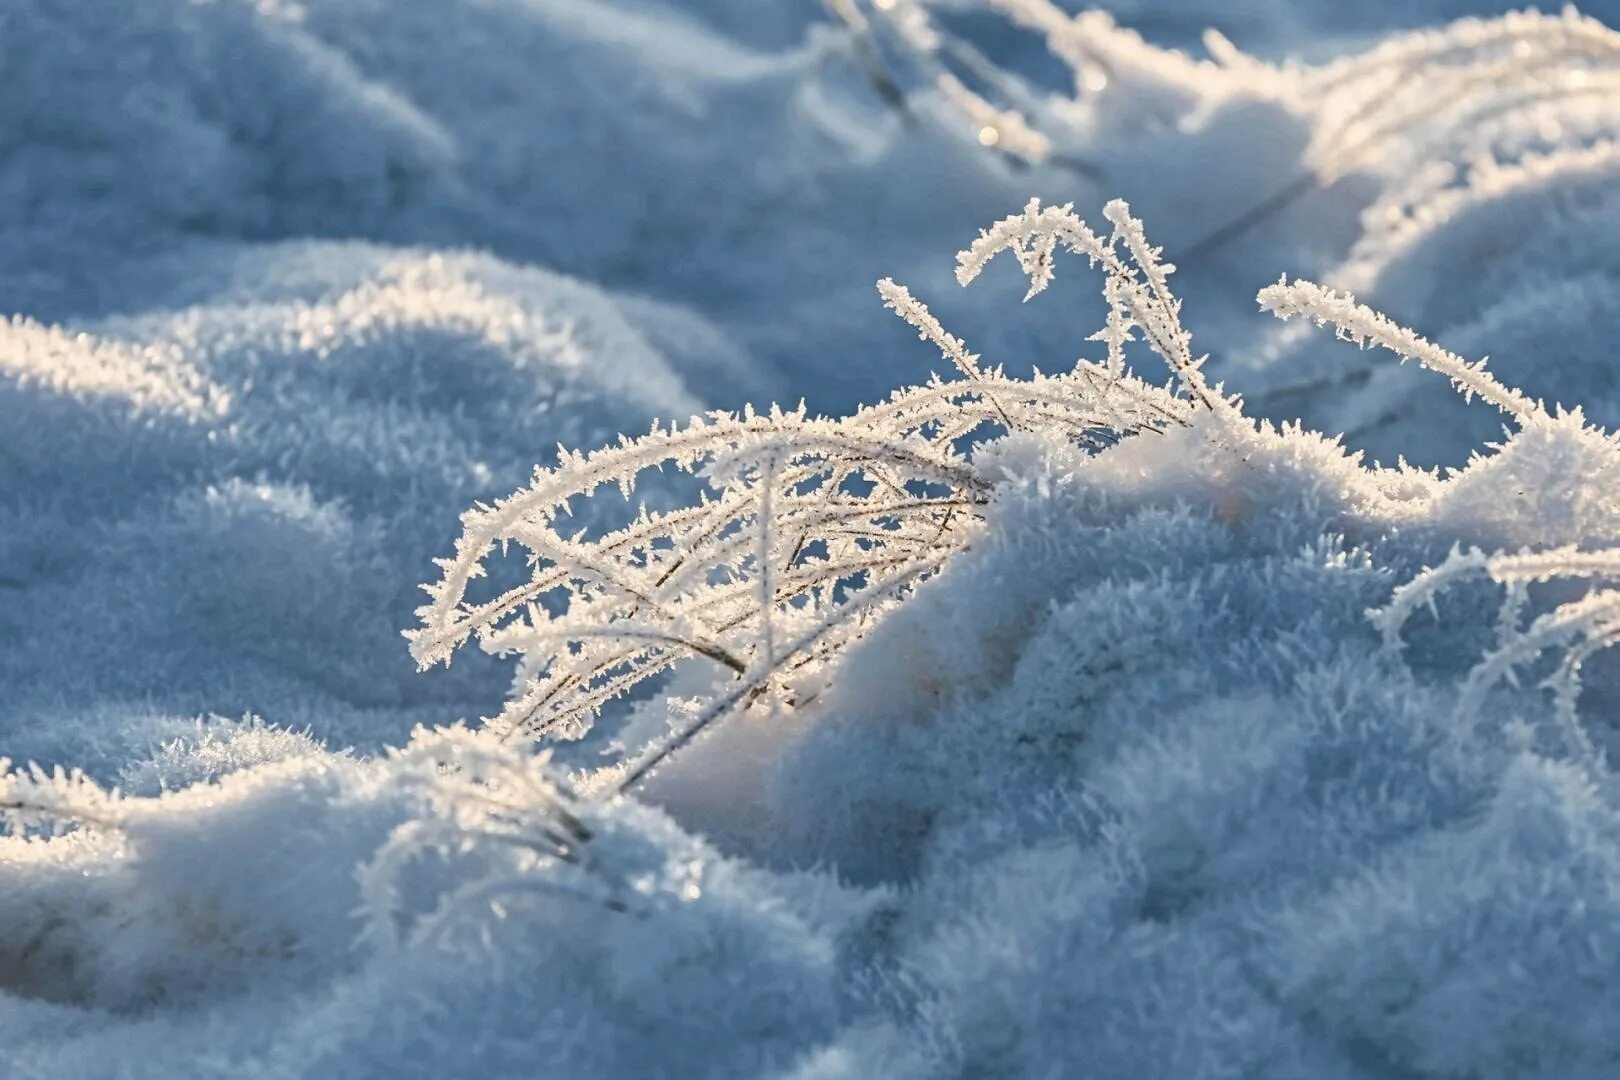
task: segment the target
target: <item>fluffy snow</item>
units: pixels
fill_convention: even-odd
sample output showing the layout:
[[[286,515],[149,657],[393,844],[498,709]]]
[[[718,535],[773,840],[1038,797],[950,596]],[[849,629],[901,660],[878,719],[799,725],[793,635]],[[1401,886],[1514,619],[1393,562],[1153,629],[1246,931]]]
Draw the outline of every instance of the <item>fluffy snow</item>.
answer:
[[[1612,1078],[1619,1070],[1620,790],[1613,777],[1620,667],[1596,647],[1620,637],[1619,561],[1570,570],[1571,554],[1620,546],[1620,184],[1620,7],[1528,17],[1491,1],[1233,4],[1116,0],[1071,21],[1041,0],[455,0],[156,0],[108,5],[16,0],[0,16],[0,299],[0,833],[0,1075],[9,1080],[199,1077],[1007,1077]],[[981,357],[953,361],[968,380],[1060,373],[1117,345],[1083,260],[1059,255],[1052,287],[1020,307],[1027,281],[999,263],[960,292],[951,255],[1034,196],[1096,221],[1122,195],[1164,253],[1207,378],[1241,400],[1086,442],[1027,428],[957,453],[987,494],[942,546],[943,569],[866,618],[789,688],[767,680],[787,622],[744,665],[761,690],[617,796],[627,765],[689,723],[725,685],[693,663],[616,704],[586,740],[543,749],[483,731],[538,663],[459,649],[449,667],[418,671],[402,636],[463,532],[460,516],[536,484],[536,469],[704,411],[778,402],[847,415],[946,364],[885,312],[871,282],[901,280]],[[1256,310],[1255,293],[1284,276],[1321,280],[1547,405],[1514,417],[1457,394],[1442,375]],[[561,508],[580,545],[624,523],[615,494]],[[675,470],[643,476],[636,497],[659,512],[695,491]],[[708,484],[748,480],[746,440],[709,460]],[[1485,557],[1554,550],[1524,586]],[[539,552],[555,508],[541,507],[509,536]],[[516,551],[479,588],[524,581]],[[919,427],[887,449],[927,457]]]

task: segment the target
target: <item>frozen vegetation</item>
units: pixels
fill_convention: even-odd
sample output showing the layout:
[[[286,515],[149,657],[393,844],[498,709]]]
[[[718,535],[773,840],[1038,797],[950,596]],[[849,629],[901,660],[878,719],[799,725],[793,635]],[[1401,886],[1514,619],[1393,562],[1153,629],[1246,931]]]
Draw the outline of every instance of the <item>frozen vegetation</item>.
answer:
[[[1620,726],[1620,313],[1620,8],[1513,14],[1489,3],[1120,1],[1081,11],[1044,0],[140,0],[13,0],[0,15],[0,298],[0,800],[0,1078],[210,1078],[1199,1078],[1608,1080],[1620,1073]]]

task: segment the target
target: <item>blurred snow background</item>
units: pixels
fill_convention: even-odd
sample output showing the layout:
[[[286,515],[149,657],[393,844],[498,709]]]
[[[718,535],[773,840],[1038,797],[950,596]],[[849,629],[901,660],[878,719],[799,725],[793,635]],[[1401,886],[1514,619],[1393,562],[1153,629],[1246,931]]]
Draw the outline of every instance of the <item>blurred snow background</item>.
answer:
[[[575,897],[514,905],[457,890],[536,873],[499,847],[446,850],[398,871],[401,913],[383,934],[363,876],[395,829],[448,816],[404,746],[413,728],[490,715],[509,687],[509,665],[472,658],[418,675],[399,636],[468,505],[513,491],[538,462],[704,409],[778,400],[841,413],[937,367],[871,295],[878,276],[906,280],[993,363],[1066,368],[1101,315],[1088,288],[1020,308],[1015,274],[958,293],[950,255],[1032,195],[1093,211],[1123,195],[1176,262],[1186,322],[1251,415],[1304,422],[1384,462],[1458,467],[1503,432],[1499,415],[1457,401],[1442,380],[1264,320],[1252,297],[1283,272],[1338,284],[1530,392],[1620,425],[1613,347],[1620,309],[1620,45],[1572,17],[1567,41],[1494,20],[1427,40],[1400,32],[1508,10],[1492,3],[1117,1],[1088,26],[1094,66],[1069,70],[1010,5],[942,0],[925,11],[956,51],[907,37],[903,3],[822,6],[819,0],[12,1],[0,21],[0,425],[0,755],[76,767],[127,792],[119,831],[0,841],[0,1065],[5,1076],[1611,1076],[1620,837],[1612,781],[1447,716],[1447,686],[1479,651],[1468,622],[1413,648],[1423,679],[1390,670],[1362,613],[1452,546],[1616,541],[1611,444],[1567,430],[1455,476],[1367,474],[1321,443],[1256,435],[1245,474],[1182,444],[1069,462],[1055,447],[1008,449],[1009,491],[982,544],[853,658],[837,696],[791,733],[715,742],[649,788],[650,801],[592,809],[636,914]],[[938,83],[946,71],[999,107],[1025,103],[1049,150],[1021,157]],[[1545,708],[1529,690],[1496,705],[1504,717]],[[420,932],[443,900],[466,917]],[[1594,0],[1584,12],[1614,27],[1620,6]],[[1501,57],[1466,55],[1499,30]]]

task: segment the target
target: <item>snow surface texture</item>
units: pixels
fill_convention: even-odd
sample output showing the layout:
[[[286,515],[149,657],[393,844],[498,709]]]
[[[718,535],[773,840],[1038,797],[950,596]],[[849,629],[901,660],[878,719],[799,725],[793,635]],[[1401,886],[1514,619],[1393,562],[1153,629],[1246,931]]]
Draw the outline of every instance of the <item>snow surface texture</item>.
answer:
[[[1620,808],[1613,778],[1616,636],[1620,397],[1610,354],[1620,319],[1620,37],[1580,16],[1489,18],[1426,34],[1395,30],[1496,5],[1129,3],[1073,20],[1041,1],[506,0],[443,4],[21,0],[0,13],[0,293],[15,316],[0,331],[0,746],[13,762],[0,788],[0,1073],[3,1077],[890,1076],[1613,1077],[1620,1068],[1613,972],[1620,945]],[[885,295],[976,389],[974,422],[1023,402],[1018,431],[970,450],[931,428],[857,455],[869,468],[962,465],[976,486],[971,515],[885,543],[941,552],[804,671],[778,681],[794,610],[742,628],[747,696],[616,799],[604,796],[731,685],[690,657],[552,762],[477,728],[544,669],[458,650],[451,667],[418,674],[400,637],[468,508],[534,485],[533,467],[705,409],[805,397],[812,412],[874,404],[942,362],[895,327],[869,284],[892,274],[986,357],[963,360],[898,291]],[[957,294],[948,255],[1034,194],[1087,216],[1122,194],[1165,250],[1209,379],[1245,401],[1201,403],[1195,355],[1161,332],[1177,386],[1135,358],[1157,421],[1102,415],[1076,354],[1111,372],[1125,311],[1149,339],[1178,320],[1079,288],[1080,259],[1023,310],[1024,280],[1002,265]],[[701,482],[754,493],[738,521],[805,521],[788,501],[758,502],[758,440],[719,453]],[[518,544],[620,527],[624,511],[597,497],[529,523]],[[1074,379],[1061,432],[1025,389],[1030,366]],[[653,472],[638,489],[654,514],[685,506],[695,483]],[[767,534],[727,568],[774,600]],[[1334,343],[1317,320],[1441,371]],[[1283,274],[1315,278],[1393,317],[1298,283],[1254,298]],[[872,431],[869,416],[805,430],[823,441]],[[527,567],[491,565],[492,589],[522,588]],[[1490,366],[1501,385],[1398,325]],[[856,604],[863,578],[814,602]],[[1466,404],[1442,374],[1497,402]]]

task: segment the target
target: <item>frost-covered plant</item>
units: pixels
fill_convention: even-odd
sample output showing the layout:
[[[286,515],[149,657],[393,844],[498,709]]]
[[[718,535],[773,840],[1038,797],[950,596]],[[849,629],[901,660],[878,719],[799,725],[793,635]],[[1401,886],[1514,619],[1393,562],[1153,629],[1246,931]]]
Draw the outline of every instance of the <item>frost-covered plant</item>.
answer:
[[[1097,167],[1069,151],[1054,154],[1054,134],[1061,134],[1065,123],[1044,100],[1016,76],[999,67],[968,40],[938,24],[920,0],[869,0],[870,19],[858,0],[829,0],[829,7],[853,34],[865,66],[882,92],[905,108],[908,88],[935,91],[954,113],[967,120],[981,145],[1028,163],[1054,161],[1093,175]],[[1109,15],[1092,12],[1072,17],[1045,2],[1028,3],[995,1],[994,6],[1014,22],[1044,35],[1051,49],[1077,71],[1077,93],[1097,92],[1108,84],[1111,70],[1104,47],[1094,47],[1096,37],[1107,38],[1114,27]],[[891,41],[914,77],[908,81],[886,65],[878,42]],[[902,89],[902,80],[916,85]]]
[[[1301,87],[1322,101],[1324,122],[1316,143],[1319,168],[1330,172],[1375,151],[1394,134],[1423,129],[1432,145],[1458,138],[1479,125],[1547,101],[1612,95],[1620,85],[1620,34],[1569,7],[1556,16],[1530,11],[1509,13],[1495,20],[1462,19],[1440,30],[1398,36],[1362,55],[1312,70]]]
[[[16,769],[9,758],[0,757],[0,828],[19,834],[32,833],[60,834],[82,826],[116,827],[120,819],[118,794],[105,791],[78,770],[67,771],[60,766],[47,770],[36,764]]]
[[[516,693],[491,726],[508,737],[581,736],[607,703],[683,662],[707,663],[726,678],[685,723],[626,767],[625,788],[720,717],[767,699],[788,708],[813,698],[827,666],[888,607],[902,599],[970,539],[994,483],[965,448],[973,439],[1009,431],[1042,431],[1087,447],[1187,422],[1192,409],[1231,407],[1205,381],[1166,281],[1171,272],[1122,201],[1108,204],[1106,238],[1064,207],[1043,207],[1033,200],[1025,210],[994,225],[958,257],[958,280],[967,285],[998,253],[1011,252],[1029,277],[1031,297],[1049,284],[1058,247],[1083,255],[1103,270],[1108,319],[1094,338],[1106,347],[1103,362],[1081,361],[1064,374],[1018,379],[986,367],[904,287],[886,279],[877,286],[886,304],[940,350],[959,377],[907,388],[842,420],[813,418],[801,410],[712,414],[586,455],[564,451],[558,467],[538,470],[529,488],[463,515],[464,532],[409,637],[419,664],[442,662],[471,637],[492,653],[522,656]],[[667,465],[705,481],[695,501],[666,510],[640,508],[628,525],[592,534],[571,527],[574,505],[615,487],[628,499],[644,473]],[[529,550],[530,580],[483,601],[468,595],[492,554],[513,542]],[[1125,350],[1141,339],[1172,369],[1180,393],[1149,385],[1128,372]]]
[[[402,937],[425,941],[442,933],[450,922],[469,911],[496,910],[524,895],[567,897],[625,912],[625,887],[602,868],[587,846],[595,834],[580,816],[574,798],[554,779],[547,755],[523,755],[486,737],[458,728],[418,733],[406,747],[389,755],[400,787],[422,802],[422,811],[396,826],[374,855],[358,871],[368,937],[383,945],[398,945]],[[415,920],[408,918],[405,895],[412,868],[428,857],[450,860],[493,854],[501,866],[471,879],[442,898],[432,912]]]
[[[1536,115],[1537,108],[1613,94],[1620,88],[1620,34],[1568,7],[1559,15],[1514,11],[1494,20],[1461,19],[1444,28],[1398,36],[1366,53],[1318,68],[1284,68],[1290,99],[1306,104],[1315,118],[1302,176],[1213,235],[1216,240],[1232,234],[1306,192],[1377,160],[1380,169],[1393,174],[1389,186],[1400,192],[1419,186],[1437,161],[1470,160],[1491,151],[1496,140],[1523,142],[1523,135],[1506,130],[1532,119],[1543,138],[1557,139],[1562,128],[1554,118]]]
[[[564,452],[559,467],[538,470],[530,488],[464,515],[464,534],[408,638],[421,665],[442,661],[471,637],[494,654],[522,657],[515,694],[491,726],[505,737],[579,737],[608,703],[680,664],[706,664],[725,678],[684,711],[686,718],[624,765],[618,786],[626,790],[717,720],[760,703],[795,708],[815,699],[841,652],[972,538],[996,478],[978,463],[968,443],[1000,433],[1030,432],[1089,448],[1191,421],[1199,410],[1239,417],[1238,406],[1207,382],[1167,282],[1172,272],[1121,200],[1104,209],[1112,231],[1101,236],[1066,207],[1043,207],[1033,199],[1023,211],[994,224],[957,257],[957,280],[968,285],[1001,252],[1011,252],[1030,282],[1026,300],[1047,288],[1060,246],[1102,268],[1108,315],[1095,335],[1106,355],[1061,375],[1016,379],[986,366],[903,286],[885,278],[877,287],[887,306],[939,349],[959,377],[912,387],[840,421],[809,417],[802,411],[712,415],[587,455]],[[1446,376],[1466,400],[1478,395],[1525,429],[1556,422],[1541,405],[1460,357],[1343,294],[1309,282],[1285,280],[1260,292],[1260,306],[1283,319],[1304,316],[1363,346],[1373,343]],[[1581,661],[1620,632],[1605,594],[1516,630],[1505,615],[1503,649],[1482,661],[1464,701],[1467,708],[1518,663],[1551,645],[1580,639],[1556,686],[1562,711],[1572,718]],[[707,483],[687,505],[638,513],[621,529],[569,531],[575,506],[614,486],[629,498],[642,474],[669,464]],[[491,555],[514,542],[530,551],[530,579],[485,601],[468,595]],[[1144,342],[1171,370],[1174,388],[1153,388],[1130,373],[1125,353],[1132,342]],[[1444,568],[1408,588],[1419,594],[1452,574]]]
[[[1306,281],[1289,282],[1285,279],[1260,291],[1257,298],[1261,308],[1285,320],[1301,315],[1320,325],[1333,325],[1338,336],[1364,348],[1371,343],[1448,377],[1466,401],[1476,396],[1494,405],[1522,426],[1546,418],[1543,408],[1520,392],[1506,386],[1485,371],[1486,360],[1471,363],[1360,303],[1352,296]]]
[[[1590,231],[1582,219],[1602,220],[1601,198],[1620,173],[1620,139],[1603,138],[1542,152],[1482,156],[1463,168],[1441,159],[1385,193],[1361,215],[1363,234],[1325,280],[1339,290],[1383,297],[1467,337],[1498,342],[1504,335],[1491,324],[1511,314],[1508,342],[1531,335],[1538,320],[1540,307],[1571,310],[1588,319],[1602,319],[1601,308],[1570,294],[1591,270],[1590,256],[1566,249],[1569,241]],[[1371,363],[1346,363],[1338,356],[1318,362],[1296,351],[1299,338],[1286,333],[1277,340],[1274,386],[1251,388],[1251,401],[1274,399],[1307,402],[1307,419],[1314,425],[1339,431],[1376,453],[1400,452],[1413,459],[1433,458],[1435,442],[1456,462],[1481,434],[1471,425],[1423,424],[1420,438],[1408,424],[1387,432],[1370,446],[1363,439],[1374,425],[1389,425],[1392,412],[1410,417],[1413,401],[1396,404],[1387,394],[1356,392],[1376,377]],[[1578,347],[1569,357],[1582,370],[1573,372],[1542,351],[1536,358],[1538,387],[1582,400],[1587,409],[1605,412],[1603,365],[1584,364]],[[1529,287],[1481,289],[1507,258],[1514,262],[1513,279]],[[1490,237],[1525,234],[1535,240],[1499,250]]]
[[[1497,623],[1497,641],[1468,674],[1457,702],[1459,714],[1474,715],[1483,703],[1486,694],[1503,680],[1517,685],[1517,671],[1534,663],[1551,650],[1562,650],[1555,667],[1541,683],[1552,694],[1557,719],[1574,753],[1590,757],[1595,751],[1577,717],[1582,666],[1594,654],[1620,641],[1620,568],[1620,549],[1581,550],[1570,544],[1549,550],[1486,554],[1478,549],[1454,550],[1443,562],[1397,589],[1387,606],[1371,614],[1392,650],[1402,648],[1401,632],[1417,609],[1434,606],[1437,595],[1462,578],[1483,575],[1506,588]],[[1556,580],[1584,581],[1595,585],[1582,595],[1526,620],[1530,586]]]
[[[1573,750],[1588,757],[1594,750],[1577,717],[1582,665],[1595,653],[1620,641],[1620,590],[1611,586],[1620,579],[1620,549],[1581,550],[1576,544],[1545,550],[1487,554],[1477,548],[1455,549],[1445,560],[1398,588],[1387,605],[1369,614],[1392,650],[1402,649],[1401,632],[1418,609],[1433,608],[1438,595],[1463,578],[1482,575],[1507,588],[1497,619],[1497,642],[1468,673],[1457,701],[1458,714],[1469,718],[1478,714],[1487,693],[1502,681],[1517,682],[1516,671],[1534,663],[1550,650],[1562,650],[1561,657],[1542,685],[1553,694],[1556,716]],[[1554,422],[1543,406],[1488,374],[1483,360],[1471,363],[1399,326],[1346,295],[1308,282],[1282,282],[1259,293],[1261,307],[1286,320],[1297,315],[1334,327],[1340,337],[1363,346],[1376,344],[1447,376],[1465,399],[1477,396],[1497,407],[1522,429]],[[1602,583],[1581,596],[1527,619],[1531,586],[1557,580]],[[1579,424],[1578,413],[1566,418]]]
[[[1417,174],[1406,187],[1397,187],[1363,214],[1364,233],[1334,276],[1334,283],[1359,290],[1375,283],[1378,273],[1399,257],[1411,252],[1447,223],[1468,212],[1519,195],[1556,185],[1573,186],[1611,176],[1620,168],[1620,139],[1604,138],[1591,143],[1526,154],[1504,162],[1491,155],[1476,160],[1464,171],[1445,161]]]
[[[984,145],[1026,161],[1076,162],[1073,148],[1096,146],[1099,125],[1116,126],[1127,116],[1150,121],[1123,123],[1128,130],[1197,123],[1227,100],[1265,102],[1309,123],[1297,173],[1205,234],[1187,253],[1198,254],[1233,238],[1306,195],[1352,172],[1370,169],[1384,176],[1386,189],[1408,199],[1433,181],[1435,166],[1503,153],[1514,159],[1573,136],[1579,143],[1612,130],[1612,121],[1585,116],[1583,107],[1620,93],[1620,34],[1569,7],[1554,16],[1526,10],[1491,19],[1463,18],[1443,28],[1397,35],[1366,52],[1320,66],[1266,63],[1244,53],[1214,30],[1204,35],[1209,62],[1152,46],[1102,11],[1067,12],[1050,0],[986,0],[986,6],[1044,39],[1049,51],[1073,71],[1073,99],[1047,101],[1016,74],[997,67],[968,42],[929,20],[925,6],[909,0],[873,0],[875,19],[858,25],[892,25],[894,45],[922,75],[920,80],[970,125]],[[1107,165],[1087,160],[1084,171],[1108,173]]]

